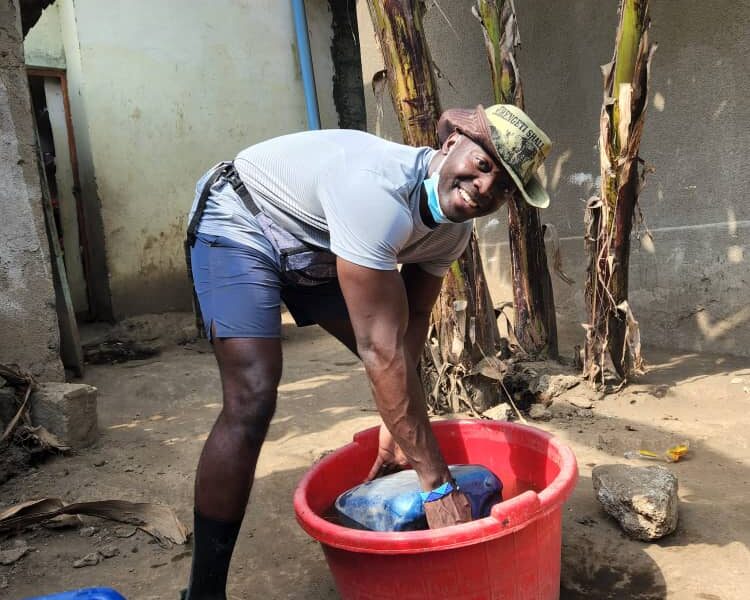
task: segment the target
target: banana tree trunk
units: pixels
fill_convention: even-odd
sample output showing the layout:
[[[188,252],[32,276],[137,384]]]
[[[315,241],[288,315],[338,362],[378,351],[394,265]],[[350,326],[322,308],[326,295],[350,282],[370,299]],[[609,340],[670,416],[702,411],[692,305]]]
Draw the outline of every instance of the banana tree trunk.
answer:
[[[614,56],[612,62],[603,67],[604,83],[604,97],[600,120],[600,134],[601,188],[600,197],[590,200],[586,212],[586,247],[589,257],[586,299],[589,321],[586,326],[584,374],[592,383],[604,383],[605,359],[608,352],[618,377],[624,382],[641,372],[642,364],[639,328],[628,302],[628,278],[631,231],[643,176],[638,153],[645,120],[650,63],[657,45],[648,43],[649,21],[648,0],[621,0]]]
[[[436,125],[441,112],[436,84],[432,69],[432,62],[426,40],[423,26],[424,0],[368,0],[368,5],[385,64],[387,79],[395,112],[398,118],[404,142],[410,145],[437,147],[438,143]]]
[[[486,357],[494,358],[500,338],[492,304],[483,271],[476,235],[472,234],[468,249],[452,266],[444,281],[442,290],[433,312],[430,333],[420,365],[422,379],[430,407],[437,412],[462,410],[483,411],[498,402],[497,382],[477,372],[477,365]],[[368,0],[369,9],[384,59],[387,78],[395,111],[399,119],[404,141],[410,145],[438,147],[437,124],[441,111],[432,63],[423,28],[424,0]]]
[[[522,349],[529,354],[557,359],[558,355],[557,331],[553,289],[546,256],[543,231],[538,208],[528,205],[518,193],[508,204],[509,234],[509,243],[515,314],[515,334]],[[477,0],[473,12],[482,25],[496,103],[514,104],[523,110],[524,106],[523,91],[515,51],[520,42],[513,0]]]

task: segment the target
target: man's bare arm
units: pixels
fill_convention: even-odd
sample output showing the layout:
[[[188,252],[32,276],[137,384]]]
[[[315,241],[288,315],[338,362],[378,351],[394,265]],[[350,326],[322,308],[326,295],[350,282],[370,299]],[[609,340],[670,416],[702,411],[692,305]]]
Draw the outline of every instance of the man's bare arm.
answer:
[[[362,359],[372,387],[376,404],[385,424],[419,476],[422,488],[426,491],[434,489],[451,478],[430,426],[423,391],[417,374],[416,363],[426,335],[429,312],[424,310],[434,290],[435,282],[429,282],[422,301],[415,300],[420,294],[416,288],[419,278],[404,273],[404,280],[398,271],[382,271],[360,266],[338,257],[337,264],[340,284],[346,301],[357,342],[358,352]],[[410,298],[415,306],[420,304],[419,316],[410,324]],[[412,292],[407,297],[407,285]]]

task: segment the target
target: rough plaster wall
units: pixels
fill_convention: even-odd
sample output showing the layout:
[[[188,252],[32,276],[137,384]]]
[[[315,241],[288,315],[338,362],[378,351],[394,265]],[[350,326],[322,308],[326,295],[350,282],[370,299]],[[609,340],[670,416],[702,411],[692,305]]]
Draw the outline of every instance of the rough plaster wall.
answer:
[[[44,10],[39,20],[29,31],[23,42],[26,64],[31,66],[66,69],[65,54],[59,16],[58,1]]]
[[[42,380],[59,381],[65,378],[59,355],[59,338],[50,260],[41,206],[41,193],[28,88],[24,66],[21,27],[17,1],[0,3],[0,22],[3,26],[0,42],[0,203],[3,217],[0,221],[0,329],[2,336],[0,343],[0,362],[17,364]]]
[[[750,231],[750,176],[747,166],[747,124],[750,120],[750,76],[746,58],[750,53],[750,3],[725,0],[708,3],[697,0],[667,0],[651,3],[652,39],[660,43],[653,65],[650,102],[641,150],[642,157],[656,168],[642,193],[641,203],[654,244],[634,242],[631,257],[630,298],[647,344],[683,349],[750,355],[750,283],[747,236]],[[582,239],[584,202],[594,191],[599,169],[596,145],[602,90],[599,66],[611,60],[616,22],[616,1],[574,0],[566,2],[516,2],[523,47],[519,55],[528,111],[556,143],[543,174],[553,199],[551,207],[542,212],[542,221],[555,224],[561,237],[566,270],[577,281],[571,288],[553,276],[563,354],[569,354],[573,342],[581,343],[584,314],[583,288],[586,259]],[[470,13],[471,0],[440,3],[458,34],[458,39],[434,7],[425,21],[433,58],[445,76],[439,87],[444,107],[492,102],[480,28]],[[511,299],[507,249],[507,218],[503,211],[478,223],[485,262],[495,303]],[[369,81],[382,62],[375,44],[365,0],[358,1],[369,128],[374,132],[376,112]],[[400,139],[390,102],[386,97],[383,133],[387,138]]]
[[[114,316],[190,308],[190,299],[182,248],[186,216],[193,196],[195,182],[206,169],[219,160],[233,157],[239,150],[256,141],[307,128],[290,4],[269,0],[202,3],[132,1],[103,3],[92,0],[60,0],[64,39],[72,91],[78,98],[73,110],[76,133],[88,137],[80,141],[82,186],[87,197],[100,200]],[[326,0],[308,2],[311,42],[316,49],[316,74],[324,126],[336,126],[332,111],[330,41],[331,19]]]

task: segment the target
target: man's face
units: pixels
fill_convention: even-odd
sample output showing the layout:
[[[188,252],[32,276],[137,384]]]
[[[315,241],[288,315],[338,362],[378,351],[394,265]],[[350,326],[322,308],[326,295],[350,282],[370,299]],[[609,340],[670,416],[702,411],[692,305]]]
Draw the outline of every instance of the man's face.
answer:
[[[516,190],[516,185],[503,167],[497,165],[491,156],[486,153],[483,148],[466,136],[454,132],[446,141],[441,150],[444,154],[450,150],[441,167],[438,188],[438,195],[441,207],[445,215],[454,222],[461,222],[490,214],[502,206]]]

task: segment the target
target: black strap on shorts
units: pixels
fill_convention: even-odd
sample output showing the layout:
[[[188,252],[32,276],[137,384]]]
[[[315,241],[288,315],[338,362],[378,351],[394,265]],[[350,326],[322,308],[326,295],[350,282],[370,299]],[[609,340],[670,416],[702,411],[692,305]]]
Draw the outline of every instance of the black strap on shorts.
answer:
[[[256,217],[261,212],[260,210],[252,198],[250,193],[242,181],[233,164],[232,164],[228,170],[225,177],[227,181],[242,200],[249,211]]]
[[[188,227],[184,246],[186,263],[193,293],[194,312],[199,333],[203,333],[203,324],[198,300],[193,283],[191,259],[191,250],[194,246],[197,236],[197,231],[213,186],[217,182],[222,179],[231,185],[233,189],[253,216],[258,218],[260,225],[269,241],[279,253],[282,269],[287,279],[295,284],[312,286],[328,282],[335,278],[335,258],[329,250],[323,249],[301,241],[265,216],[254,201],[249,191],[243,183],[232,162],[224,161],[214,167],[207,178],[201,191],[195,210]]]
[[[193,215],[188,226],[186,236],[184,243],[184,251],[188,277],[190,281],[190,286],[192,291],[193,311],[195,316],[197,329],[199,337],[205,337],[205,332],[204,325],[197,295],[195,291],[192,273],[191,256],[191,249],[195,244],[197,234],[197,230],[204,212],[209,195],[212,187],[220,178],[225,177],[230,169],[235,170],[231,161],[223,161],[215,166],[205,183],[202,190]]]
[[[233,188],[253,215],[257,216],[260,211],[247,189],[242,182],[232,162],[223,160],[214,167],[204,184],[194,212],[187,229],[184,247],[187,272],[191,285],[196,323],[200,336],[204,333],[200,309],[193,283],[191,259],[191,249],[195,244],[197,236],[197,230],[204,213],[211,190],[215,183],[221,179],[227,181]]]
[[[193,215],[187,229],[187,238],[186,242],[190,247],[194,246],[196,238],[196,232],[203,215],[211,189],[216,182],[222,177],[226,178],[229,171],[234,171],[234,167],[232,161],[223,161],[215,166],[204,185]]]

